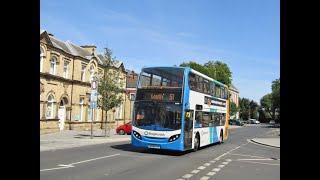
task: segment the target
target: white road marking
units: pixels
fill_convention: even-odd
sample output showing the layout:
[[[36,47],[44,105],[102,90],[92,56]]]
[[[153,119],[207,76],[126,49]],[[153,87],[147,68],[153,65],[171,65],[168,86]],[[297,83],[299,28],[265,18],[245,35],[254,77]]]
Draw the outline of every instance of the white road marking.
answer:
[[[212,176],[216,174],[216,172],[210,172],[206,175]]]
[[[39,170],[41,171],[39,172],[43,171],[47,171],[61,169],[74,167],[73,165],[82,163],[91,161],[99,159],[101,159],[114,156],[121,155],[119,154],[112,154],[114,155],[105,156],[97,158],[87,160],[73,163],[65,165],[63,164],[58,165],[58,166],[62,166],[63,167],[53,168]]]
[[[226,165],[218,165],[219,168],[221,168],[225,166]]]
[[[96,160],[105,158],[115,156],[121,155],[119,154],[112,154],[114,155],[105,156],[97,158],[86,160],[82,161],[69,164],[70,165],[78,164],[82,163]]]
[[[187,174],[182,177],[184,178],[189,178],[194,175],[191,174]]]
[[[213,159],[217,161],[221,159],[218,158]]]
[[[237,149],[249,143],[248,141],[247,143],[246,143],[231,150],[223,154],[216,158],[217,159],[219,159],[224,156]]]
[[[229,163],[230,162],[224,162],[221,164],[225,164],[225,165]]]
[[[189,173],[194,173],[195,174],[199,172],[201,170],[194,170]]]
[[[60,167],[56,168],[44,169],[40,170],[40,172],[43,171],[47,171],[59,169],[71,168],[69,167]]]
[[[104,174],[107,175],[109,174]]]
[[[212,164],[209,163],[205,163],[204,166],[210,166]]]
[[[202,170],[206,168],[207,167],[201,166],[196,169],[198,169]]]
[[[243,156],[252,157],[261,158],[265,158],[267,157],[254,156],[249,155],[239,154],[230,153],[228,154],[233,155]]]
[[[210,178],[211,177],[205,176],[204,176],[199,179],[201,180],[206,180]]]
[[[226,161],[231,162],[229,161],[233,161],[230,159],[226,159]]]
[[[255,162],[245,161],[240,161],[243,162],[251,163],[262,164],[271,165],[280,166],[280,164],[266,163]]]
[[[216,168],[212,169],[212,171],[216,171],[216,172],[221,170],[219,169],[221,168]]]
[[[61,164],[57,166],[68,167],[75,167],[72,165],[67,165]]]
[[[275,160],[273,159],[269,159],[271,158],[268,159],[236,159],[241,161],[242,160],[244,161],[249,160],[254,160],[252,161],[259,160]]]
[[[213,160],[209,162],[213,163],[215,162],[217,162]]]

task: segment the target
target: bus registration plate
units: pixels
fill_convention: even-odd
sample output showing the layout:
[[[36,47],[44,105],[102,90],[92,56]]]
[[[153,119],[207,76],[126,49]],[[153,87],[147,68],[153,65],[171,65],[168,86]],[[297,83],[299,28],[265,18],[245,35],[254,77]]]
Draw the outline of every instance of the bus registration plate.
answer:
[[[160,145],[148,145],[148,148],[159,149],[160,149]]]

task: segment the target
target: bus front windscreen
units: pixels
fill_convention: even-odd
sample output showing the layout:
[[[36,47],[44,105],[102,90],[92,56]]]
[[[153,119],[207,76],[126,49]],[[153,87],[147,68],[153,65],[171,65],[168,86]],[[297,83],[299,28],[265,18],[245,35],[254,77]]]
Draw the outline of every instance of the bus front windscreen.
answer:
[[[133,126],[143,129],[147,130],[164,131],[169,131],[181,129],[181,114],[182,106],[181,104],[169,103],[147,102],[138,102],[135,104],[134,113],[134,117]]]

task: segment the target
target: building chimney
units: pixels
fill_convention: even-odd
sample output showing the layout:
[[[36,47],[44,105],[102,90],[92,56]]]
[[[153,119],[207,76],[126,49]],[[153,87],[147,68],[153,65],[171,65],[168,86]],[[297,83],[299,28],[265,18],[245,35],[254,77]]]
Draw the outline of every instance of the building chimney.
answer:
[[[96,46],[94,45],[85,45],[80,47],[84,48],[86,51],[87,51],[92,54],[92,56],[96,55]]]

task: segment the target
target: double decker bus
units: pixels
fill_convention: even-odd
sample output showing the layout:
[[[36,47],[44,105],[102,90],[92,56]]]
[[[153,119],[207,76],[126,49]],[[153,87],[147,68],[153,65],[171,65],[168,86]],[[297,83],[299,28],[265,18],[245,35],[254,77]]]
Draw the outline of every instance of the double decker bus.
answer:
[[[214,143],[221,143],[227,139],[228,133],[229,105],[229,90],[226,85],[203,74],[188,67],[174,67],[150,67],[142,68],[137,84],[136,97],[133,107],[132,120],[131,144],[135,146],[154,149],[161,149],[181,151],[191,150],[195,151],[204,146]]]

